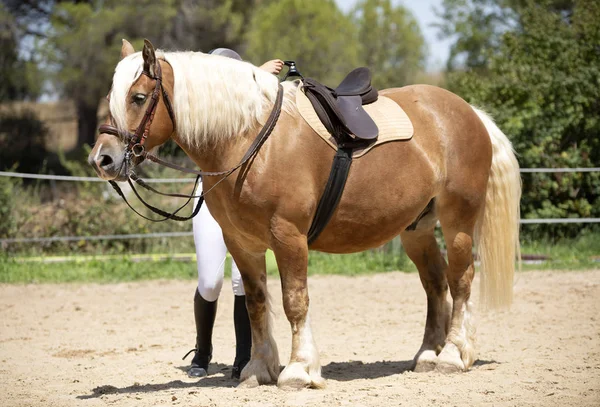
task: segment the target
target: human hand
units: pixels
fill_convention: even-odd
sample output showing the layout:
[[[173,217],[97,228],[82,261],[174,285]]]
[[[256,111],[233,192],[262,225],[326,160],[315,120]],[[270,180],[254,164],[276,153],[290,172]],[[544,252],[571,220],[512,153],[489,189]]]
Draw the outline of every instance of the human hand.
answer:
[[[275,75],[278,75],[279,73],[282,69],[284,64],[282,60],[278,59],[276,59],[265,62],[260,68],[266,71]]]

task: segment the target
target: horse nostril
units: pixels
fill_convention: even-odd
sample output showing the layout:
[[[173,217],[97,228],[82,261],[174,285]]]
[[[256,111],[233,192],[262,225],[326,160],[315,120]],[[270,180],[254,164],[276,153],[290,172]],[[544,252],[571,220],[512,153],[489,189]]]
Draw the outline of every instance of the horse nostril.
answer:
[[[111,156],[107,155],[102,155],[101,158],[99,165],[99,166],[103,168],[106,167],[111,166],[113,163],[114,162]]]

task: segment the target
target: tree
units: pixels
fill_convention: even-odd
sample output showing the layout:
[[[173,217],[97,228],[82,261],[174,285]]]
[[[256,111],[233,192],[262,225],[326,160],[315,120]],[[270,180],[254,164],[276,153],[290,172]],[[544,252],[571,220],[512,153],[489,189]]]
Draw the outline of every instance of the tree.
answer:
[[[470,102],[483,107],[491,112],[500,126],[512,139],[522,167],[593,167],[600,163],[600,47],[600,4],[594,0],[575,0],[570,10],[551,1],[528,2],[515,8],[518,13],[519,27],[506,32],[500,37],[497,51],[488,53],[485,70],[454,71],[448,78],[449,87]],[[524,176],[522,211],[525,217],[600,217],[600,173],[551,173],[546,174],[528,174]],[[581,226],[571,227],[563,225],[544,229],[555,235],[574,235],[581,231]]]
[[[243,37],[255,5],[260,0],[205,0],[200,2],[196,0],[179,0],[176,4],[177,11],[169,30],[163,30],[160,42],[161,48],[169,49],[190,50],[207,52],[212,49],[222,47],[240,50],[244,47]]]
[[[485,68],[488,61],[487,54],[498,49],[503,33],[523,29],[520,10],[526,9],[532,2],[532,0],[443,0],[441,10],[436,10],[436,14],[442,20],[438,25],[440,38],[454,38],[455,42],[451,45],[450,54],[447,64],[448,71],[450,71],[464,67],[472,69]],[[573,11],[573,0],[542,0],[541,4],[549,11],[559,13],[566,17]]]
[[[61,94],[74,100],[78,116],[78,146],[94,143],[97,124],[97,109],[99,101],[107,94],[113,70],[118,61],[122,38],[131,38],[134,44],[141,45],[141,35],[156,38],[161,29],[168,28],[175,11],[173,0],[151,1],[147,0],[136,2],[129,0],[120,1],[110,0],[78,3],[62,2],[55,5],[50,16],[50,29],[46,32],[47,38],[41,44],[39,49],[53,85]]]
[[[122,38],[127,38],[139,51],[145,37],[164,49],[187,50],[207,50],[220,46],[239,47],[242,41],[245,24],[250,9],[243,6],[254,3],[237,0],[205,0],[201,2],[190,0],[92,0],[71,2],[59,1],[27,0],[28,2],[44,4],[49,12],[49,29],[44,31],[38,49],[51,84],[62,96],[74,99],[78,114],[78,146],[94,143],[97,124],[97,109],[99,101],[107,94],[114,68],[118,62]],[[26,14],[31,21],[42,16]],[[24,12],[19,6],[15,6],[15,13]]]
[[[19,55],[17,39],[21,32],[18,22],[5,6],[4,4],[0,4],[0,76],[2,79],[0,82],[0,102],[29,99],[33,99],[37,98],[41,91],[41,82],[40,73],[34,61],[29,57]]]
[[[359,45],[357,41],[357,31],[350,19],[340,11],[333,0],[282,0],[278,1],[266,2],[253,14],[247,34],[247,48],[244,57],[258,65],[265,61],[274,58],[295,60],[300,71],[303,75],[317,79],[326,84],[335,85],[353,68],[359,65]]]
[[[418,24],[410,12],[401,5],[394,7],[389,0],[362,0],[356,7],[352,13],[353,20],[358,28],[358,39],[361,46],[359,56],[362,63],[371,68],[374,75],[373,80],[374,85],[380,89],[413,83],[415,77],[422,69],[425,56],[425,43]]]

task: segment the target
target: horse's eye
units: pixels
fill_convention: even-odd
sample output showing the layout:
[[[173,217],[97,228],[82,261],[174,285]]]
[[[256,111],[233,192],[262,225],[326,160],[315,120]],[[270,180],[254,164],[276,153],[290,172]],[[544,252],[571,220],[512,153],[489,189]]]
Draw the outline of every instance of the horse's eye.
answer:
[[[145,102],[147,97],[145,96],[147,95],[139,93],[134,95],[133,94],[132,101],[135,103],[139,105],[141,105]]]

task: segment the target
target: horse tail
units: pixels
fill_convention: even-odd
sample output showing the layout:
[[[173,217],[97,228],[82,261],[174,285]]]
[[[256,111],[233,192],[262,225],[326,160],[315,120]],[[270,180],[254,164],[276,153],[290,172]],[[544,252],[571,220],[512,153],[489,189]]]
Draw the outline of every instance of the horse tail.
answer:
[[[480,301],[484,308],[499,308],[511,306],[513,294],[513,284],[516,258],[520,269],[521,265],[519,234],[521,183],[519,167],[512,145],[508,139],[485,112],[473,108],[476,113],[485,126],[491,139],[493,155],[484,209],[477,222],[476,235],[477,248],[481,265],[481,272]]]

